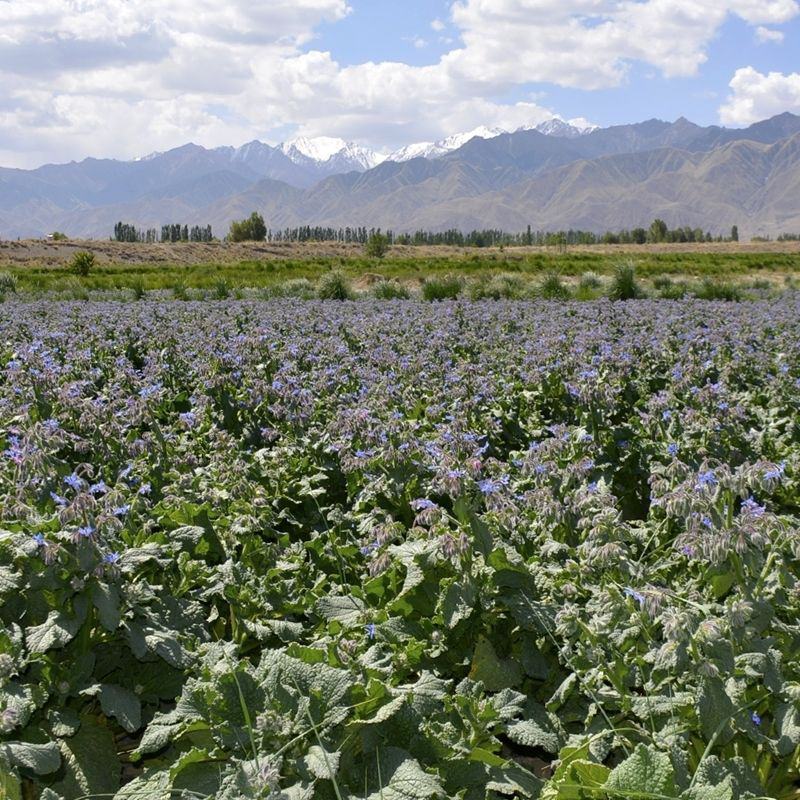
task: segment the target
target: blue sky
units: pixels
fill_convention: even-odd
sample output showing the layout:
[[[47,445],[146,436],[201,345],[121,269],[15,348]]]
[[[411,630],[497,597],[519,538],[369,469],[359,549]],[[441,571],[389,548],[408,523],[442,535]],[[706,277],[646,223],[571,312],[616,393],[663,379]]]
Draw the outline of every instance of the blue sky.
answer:
[[[548,107],[564,118],[584,117],[601,126],[636,122],[651,118],[673,120],[683,116],[703,125],[720,124],[719,108],[729,93],[729,83],[738,68],[751,66],[764,75],[773,72],[789,74],[800,70],[800,17],[775,27],[784,37],[782,42],[758,42],[755,27],[731,14],[709,43],[706,61],[694,76],[665,78],[659,70],[647,64],[632,62],[628,76],[621,86],[589,91],[562,87],[549,83],[530,82],[493,97],[496,101],[508,103],[531,99]],[[351,12],[344,20],[319,26],[315,39],[307,45],[307,49],[327,49],[343,67],[369,61],[398,61],[417,66],[435,64],[448,51],[459,45],[459,30],[448,21],[451,3],[440,0],[350,0]],[[446,28],[439,33],[431,29],[433,19],[446,23]]]
[[[698,123],[742,126],[784,111],[800,112],[800,0],[345,0],[2,0],[3,27],[0,42],[0,164],[24,167],[91,156],[129,158],[191,142],[207,146],[238,145],[256,138],[273,144],[294,137],[338,137],[385,153],[410,143],[431,141],[484,126],[512,129],[558,117],[604,125],[685,116]]]

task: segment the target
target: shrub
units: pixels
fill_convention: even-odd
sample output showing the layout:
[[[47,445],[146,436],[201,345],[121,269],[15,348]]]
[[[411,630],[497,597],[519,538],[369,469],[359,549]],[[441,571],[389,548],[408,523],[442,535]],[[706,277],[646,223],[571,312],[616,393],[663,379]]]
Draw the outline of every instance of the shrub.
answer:
[[[462,281],[458,276],[446,276],[426,279],[421,288],[423,298],[428,301],[438,301],[456,298],[461,293],[462,287]]]
[[[0,293],[4,294],[7,293],[16,293],[17,283],[16,278],[11,274],[7,272],[2,272],[0,275]]]
[[[338,271],[332,271],[324,276],[319,282],[317,289],[317,295],[319,299],[328,300],[336,300],[341,301],[353,299],[353,293],[349,283],[343,274]]]
[[[215,297],[220,300],[229,298],[230,294],[230,288],[228,283],[226,279],[221,279],[216,282],[214,289]]]
[[[539,294],[543,299],[554,300],[567,300],[570,296],[569,289],[563,283],[558,275],[551,273],[546,276],[539,288]]]
[[[389,246],[389,241],[387,236],[377,231],[370,236],[365,246],[365,251],[368,256],[380,259],[384,257],[388,250]]]
[[[630,300],[642,297],[643,294],[636,280],[635,273],[635,267],[631,264],[622,264],[617,267],[613,277],[610,292],[611,299],[616,300]]]
[[[732,302],[737,302],[742,300],[742,293],[740,289],[732,284],[707,280],[696,290],[695,294],[699,299]]]
[[[596,289],[602,287],[602,281],[599,275],[593,272],[584,272],[581,277],[579,286],[584,289]]]
[[[409,290],[402,284],[394,280],[382,280],[375,284],[372,289],[374,297],[378,299],[388,300],[393,299],[407,299],[411,296]]]
[[[239,221],[235,221],[231,223],[228,239],[233,242],[254,241],[264,241],[267,234],[267,229],[263,217],[258,213],[254,211],[249,218]]]
[[[131,288],[135,300],[142,300],[145,296],[146,292],[144,282],[141,277],[137,277],[132,283]]]
[[[313,299],[316,295],[314,284],[309,280],[305,278],[294,279],[268,287],[265,291],[265,295],[269,298],[284,298]]]
[[[85,251],[81,251],[74,254],[69,266],[70,271],[79,276],[84,277],[88,276],[95,265],[95,257],[93,253]]]
[[[473,300],[484,299],[519,299],[525,295],[525,282],[519,275],[503,273],[493,276],[489,281],[478,281],[471,286],[470,293]]]
[[[54,241],[64,241],[68,240],[67,235],[62,232],[56,231],[51,234],[51,239]]]
[[[188,300],[189,298],[188,289],[186,284],[182,281],[176,283],[171,287],[173,295],[176,299],[181,300]]]

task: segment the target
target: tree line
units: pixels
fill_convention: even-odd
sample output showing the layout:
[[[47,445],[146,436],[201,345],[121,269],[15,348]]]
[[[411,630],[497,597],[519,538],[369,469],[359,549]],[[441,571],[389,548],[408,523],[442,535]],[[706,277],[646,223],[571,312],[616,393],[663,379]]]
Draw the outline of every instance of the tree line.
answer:
[[[162,225],[160,233],[156,228],[142,229],[130,224],[119,221],[114,227],[114,240],[119,242],[142,243],[166,242],[170,243],[183,242],[209,242],[213,241],[212,229],[210,225],[202,226],[194,225],[190,227],[184,224],[172,224]]]
[[[682,226],[671,228],[661,219],[655,219],[648,228],[638,227],[601,233],[576,229],[555,231],[535,230],[529,225],[525,231],[513,233],[498,229],[471,230],[467,232],[456,229],[437,231],[420,230],[400,233],[367,226],[301,226],[272,229],[267,226],[261,214],[254,212],[243,220],[232,222],[226,239],[233,242],[252,241],[266,241],[272,243],[330,242],[366,245],[376,237],[382,237],[388,245],[432,246],[443,245],[463,247],[530,246],[562,246],[607,244],[695,243],[733,241],[739,241],[738,227],[734,224],[728,236],[715,235],[698,227]],[[118,221],[114,229],[114,239],[124,242],[209,242],[214,241],[211,226],[163,225],[160,232],[154,228],[144,230]],[[778,240],[791,240],[790,234],[783,234]]]

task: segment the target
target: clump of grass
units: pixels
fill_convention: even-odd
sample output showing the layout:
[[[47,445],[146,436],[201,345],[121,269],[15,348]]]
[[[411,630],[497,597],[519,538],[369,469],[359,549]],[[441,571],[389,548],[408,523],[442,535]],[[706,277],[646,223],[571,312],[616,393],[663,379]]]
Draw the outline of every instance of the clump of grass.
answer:
[[[549,273],[544,279],[540,285],[538,291],[539,295],[544,299],[551,300],[565,300],[570,298],[570,292],[568,287],[562,282],[560,277],[554,273]]]
[[[226,279],[222,278],[216,282],[214,288],[214,294],[217,300],[229,299],[231,292],[230,287]]]
[[[136,277],[132,282],[130,287],[133,295],[134,299],[138,301],[143,299],[146,295],[146,291],[144,282],[141,277]]]
[[[471,285],[470,294],[473,300],[486,299],[500,300],[505,299],[519,299],[525,295],[525,281],[517,274],[501,273],[494,276],[488,281],[477,281]]]
[[[69,268],[72,273],[80,277],[84,277],[88,276],[95,265],[95,257],[93,253],[86,251],[76,252],[70,263]]]
[[[178,300],[184,301],[189,300],[189,296],[188,289],[186,285],[183,281],[178,281],[170,287],[174,298]]]
[[[596,272],[588,271],[582,274],[580,279],[579,286],[582,289],[599,289],[602,285],[602,279]]]
[[[683,299],[689,292],[689,287],[683,280],[676,283],[669,279],[665,281],[660,281],[658,287],[658,295],[660,299],[677,300]]]
[[[0,294],[16,293],[17,287],[17,282],[15,277],[11,274],[7,272],[2,272],[0,275]]]
[[[322,277],[317,288],[317,295],[319,299],[328,300],[336,300],[341,301],[353,299],[354,295],[351,287],[345,276],[340,271],[333,271]]]
[[[410,293],[406,286],[394,280],[381,280],[373,286],[372,291],[375,298],[384,300],[399,299],[409,299]]]
[[[462,289],[462,280],[457,276],[447,275],[441,277],[429,278],[424,281],[421,289],[423,298],[428,301],[439,301],[458,297]]]
[[[695,292],[696,296],[700,299],[707,300],[733,302],[738,302],[742,300],[742,293],[740,288],[730,283],[705,280]]]
[[[610,289],[610,295],[611,299],[620,301],[636,299],[642,297],[643,293],[636,280],[635,267],[631,264],[621,264],[616,269],[613,277]]]
[[[314,284],[306,278],[296,278],[267,287],[264,291],[264,295],[267,299],[276,298],[286,298],[311,299],[316,297],[316,292]]]

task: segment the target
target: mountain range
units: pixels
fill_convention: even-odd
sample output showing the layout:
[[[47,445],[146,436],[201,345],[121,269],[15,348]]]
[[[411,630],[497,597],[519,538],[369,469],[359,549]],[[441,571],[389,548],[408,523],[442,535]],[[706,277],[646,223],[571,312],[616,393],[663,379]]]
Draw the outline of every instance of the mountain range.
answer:
[[[217,236],[225,233],[231,221],[259,210],[271,228],[304,225],[389,227],[396,231],[492,228],[508,230],[577,228],[599,232],[646,225],[658,215],[671,226],[688,225],[725,233],[736,223],[744,236],[800,231],[800,117],[786,113],[741,129],[699,126],[683,118],[671,123],[659,120],[604,128],[573,125],[557,120],[511,132],[486,127],[437,142],[414,144],[387,155],[334,138],[298,139],[274,147],[257,141],[241,146],[210,149],[191,144],[131,161],[93,159],[27,170],[0,168],[0,237],[39,237],[58,229],[73,237],[108,238],[117,220],[158,229],[163,223],[211,224]]]

